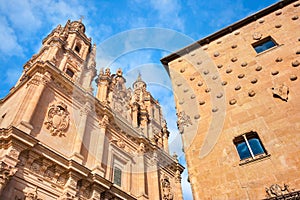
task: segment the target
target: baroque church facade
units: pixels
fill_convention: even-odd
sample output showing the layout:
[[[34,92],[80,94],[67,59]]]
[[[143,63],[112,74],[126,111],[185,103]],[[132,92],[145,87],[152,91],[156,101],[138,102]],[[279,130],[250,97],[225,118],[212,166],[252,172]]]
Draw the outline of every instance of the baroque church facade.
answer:
[[[178,119],[178,127],[182,137],[187,166],[194,199],[254,199],[300,199],[300,103],[299,71],[300,63],[300,22],[300,0],[282,0],[209,36],[165,57],[161,61],[170,73],[175,94]]]
[[[41,50],[25,64],[23,72],[19,80],[6,97],[0,100],[0,199],[11,199],[15,200],[32,199],[57,199],[61,200],[74,199],[108,199],[154,199],[173,200],[182,199],[181,182],[181,174],[184,168],[179,164],[176,156],[169,156],[168,143],[169,132],[159,104],[147,90],[147,85],[139,76],[133,85],[132,89],[125,86],[126,81],[120,68],[116,73],[112,73],[109,68],[100,71],[96,80],[97,88],[96,96],[93,95],[92,82],[96,76],[96,46],[91,44],[91,38],[86,37],[84,24],[80,21],[68,21],[65,26],[58,26],[43,40]]]

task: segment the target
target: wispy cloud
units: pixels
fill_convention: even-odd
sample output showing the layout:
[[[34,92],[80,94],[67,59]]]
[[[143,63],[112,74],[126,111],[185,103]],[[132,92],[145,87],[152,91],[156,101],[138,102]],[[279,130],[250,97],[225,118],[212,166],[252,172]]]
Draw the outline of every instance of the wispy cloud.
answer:
[[[0,48],[0,54],[2,59],[6,58],[8,56],[14,56],[16,55],[23,56],[23,51],[21,46],[18,41],[16,34],[13,28],[10,27],[4,16],[0,17],[0,39],[1,43]]]

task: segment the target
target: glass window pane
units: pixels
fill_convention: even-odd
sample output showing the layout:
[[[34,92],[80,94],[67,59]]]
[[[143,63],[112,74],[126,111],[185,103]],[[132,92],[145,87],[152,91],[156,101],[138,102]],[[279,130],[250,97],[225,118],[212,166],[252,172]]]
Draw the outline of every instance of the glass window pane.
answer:
[[[267,41],[260,44],[256,46],[254,46],[255,51],[258,53],[260,53],[277,45],[270,39],[268,40]]]
[[[249,150],[246,144],[246,142],[243,142],[236,144],[236,147],[239,154],[241,160],[251,157],[250,151]]]
[[[121,186],[121,179],[122,173],[121,169],[120,169],[116,167],[114,169],[114,183],[119,186]]]
[[[251,138],[253,139],[249,139],[248,141],[252,151],[254,155],[256,155],[265,153],[263,148],[258,138]]]

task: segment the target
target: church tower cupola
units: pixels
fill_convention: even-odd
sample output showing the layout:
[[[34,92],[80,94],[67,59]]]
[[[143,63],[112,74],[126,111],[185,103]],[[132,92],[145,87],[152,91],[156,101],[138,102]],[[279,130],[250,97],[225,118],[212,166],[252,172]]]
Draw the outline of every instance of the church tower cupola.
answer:
[[[142,88],[146,89],[146,83],[142,80],[140,72],[137,79],[135,82],[134,82],[132,86],[134,90],[138,89],[142,89]]]

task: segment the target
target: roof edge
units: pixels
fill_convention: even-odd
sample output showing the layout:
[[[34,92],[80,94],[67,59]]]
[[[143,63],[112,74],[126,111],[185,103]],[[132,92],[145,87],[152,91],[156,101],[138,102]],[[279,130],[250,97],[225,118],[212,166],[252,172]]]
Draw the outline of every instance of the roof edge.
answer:
[[[263,17],[269,14],[290,4],[299,0],[280,0],[280,1],[265,8],[253,14],[234,23],[218,31],[211,34],[206,37],[195,42],[165,57],[160,60],[163,65],[168,65],[168,63],[190,52],[191,51],[196,49],[209,43],[234,31],[257,20],[258,19]]]

